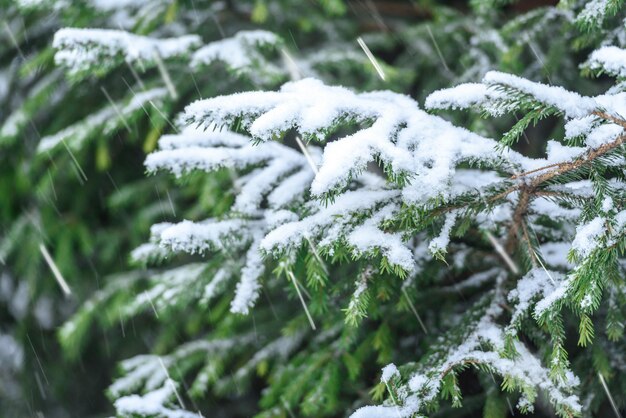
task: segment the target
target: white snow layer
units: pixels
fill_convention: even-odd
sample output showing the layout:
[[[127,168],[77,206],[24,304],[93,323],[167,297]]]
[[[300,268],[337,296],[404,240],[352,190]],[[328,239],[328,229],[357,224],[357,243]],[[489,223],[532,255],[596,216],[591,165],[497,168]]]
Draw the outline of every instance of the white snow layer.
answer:
[[[280,38],[271,32],[260,30],[252,31],[240,31],[233,37],[210,43],[194,52],[192,57],[191,66],[196,69],[209,64],[215,61],[221,61],[225,63],[233,70],[243,70],[251,67],[259,56],[255,51],[259,47],[276,45],[280,42]]]
[[[164,59],[186,55],[192,50],[197,48],[201,43],[200,37],[196,35],[187,35],[175,38],[159,39],[137,35],[122,30],[79,28],[64,28],[56,32],[53,41],[53,46],[57,51],[55,55],[56,62],[67,67],[71,73],[81,71],[97,65],[102,62],[103,57],[113,57],[120,56],[129,63],[136,63],[140,65],[155,61],[155,54]]]
[[[613,46],[604,46],[592,52],[589,58],[588,62],[590,69],[600,69],[612,76],[622,77],[626,77],[626,50]]]
[[[601,217],[597,217],[587,223],[578,226],[576,230],[576,235],[572,244],[572,249],[582,258],[587,257],[599,245],[601,237],[602,237],[605,231],[605,226],[606,220]]]

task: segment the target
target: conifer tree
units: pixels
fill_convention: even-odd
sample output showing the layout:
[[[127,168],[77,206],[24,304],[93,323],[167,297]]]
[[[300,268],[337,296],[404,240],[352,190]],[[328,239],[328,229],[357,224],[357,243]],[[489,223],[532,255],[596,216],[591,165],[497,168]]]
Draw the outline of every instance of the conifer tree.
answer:
[[[358,39],[364,51],[338,49],[333,35],[294,53],[283,36],[246,27],[221,40],[196,35],[217,10],[207,7],[203,22],[194,3],[166,7],[156,0],[137,6],[120,4],[103,11],[101,2],[85,3],[87,21],[99,23],[101,29],[64,28],[54,35],[55,63],[72,81],[72,88],[125,74],[130,82],[88,110],[80,121],[42,137],[33,156],[67,152],[78,178],[87,177],[74,154],[125,130],[130,138],[144,138],[146,181],[130,174],[114,199],[128,203],[153,186],[159,195],[149,209],[137,202],[131,222],[152,223],[148,240],[131,252],[132,269],[106,277],[105,283],[58,332],[66,352],[77,357],[91,337],[92,324],[122,328],[115,345],[134,356],[123,361],[107,393],[119,417],[288,416],[416,417],[429,416],[468,416],[503,417],[521,412],[550,417],[619,416],[624,407],[623,304],[625,209],[623,80],[626,75],[622,3],[617,1],[562,2],[557,6],[519,11],[523,4],[509,1],[475,0],[470,18],[443,6],[430,10],[432,21],[390,29],[375,9],[374,20],[397,36],[381,33]],[[272,28],[270,15],[298,22],[301,8],[285,9],[285,2],[258,2],[245,9],[229,6],[234,14],[243,9]],[[324,23],[329,15],[346,16],[343,2],[323,2],[308,22]],[[124,334],[136,320],[148,348],[124,347]],[[156,16],[179,16],[180,23],[159,30]],[[137,13],[129,31],[109,27],[127,21],[130,10]],[[351,34],[341,26],[351,19],[337,18],[338,38]],[[393,46],[400,51],[391,59],[375,58]],[[424,58],[415,65],[415,50]]]
[[[75,413],[82,416],[107,408],[102,402],[103,386],[109,383],[115,360],[144,349],[146,341],[156,338],[139,319],[132,321],[132,338],[128,338],[116,306],[110,306],[110,312],[94,317],[106,330],[88,333],[88,337],[63,345],[68,358],[75,358],[81,353],[81,371],[70,375],[62,371],[71,366],[60,361],[62,355],[54,337],[54,330],[88,295],[116,277],[139,286],[148,274],[125,273],[127,255],[146,235],[151,224],[165,216],[186,193],[166,190],[164,176],[144,178],[143,154],[153,149],[161,131],[171,129],[173,116],[191,97],[195,98],[262,85],[270,87],[283,80],[290,71],[283,64],[278,45],[285,45],[278,36],[252,28],[248,12],[253,5],[243,4],[225,9],[207,2],[178,6],[165,2],[40,2],[2,2],[2,33],[2,103],[0,136],[2,163],[2,234],[0,244],[2,276],[1,321],[0,332],[4,341],[1,400],[8,415],[21,415],[39,410],[52,414]],[[112,58],[107,66],[103,60],[91,61],[91,71],[67,71],[71,58],[60,53],[56,65],[53,35],[60,27],[69,25],[107,28],[119,40],[148,41],[147,62],[136,56]],[[183,45],[168,42],[182,52],[186,45],[200,50],[200,36],[209,43],[223,39],[222,26],[233,34],[245,27],[251,29],[202,50],[204,54],[193,66],[181,55],[157,59],[149,50],[159,43],[144,36],[181,38]],[[68,283],[69,297],[60,289],[42,252],[42,247]],[[335,58],[346,55],[357,68],[366,68],[367,58],[354,53],[355,47],[336,53]],[[310,71],[333,71],[333,62],[311,59]],[[224,50],[232,52],[238,47],[239,61],[220,63]],[[331,1],[324,10],[304,14],[312,21],[332,11]],[[107,371],[95,379],[87,376],[92,369]],[[64,30],[58,37],[64,43],[63,33],[89,34],[80,30]],[[362,81],[377,80],[375,75],[363,71]],[[206,195],[213,200],[214,189],[208,188]],[[164,332],[160,338],[167,341],[170,334]],[[202,6],[203,13],[196,13],[195,6]],[[206,188],[196,183],[189,188]]]

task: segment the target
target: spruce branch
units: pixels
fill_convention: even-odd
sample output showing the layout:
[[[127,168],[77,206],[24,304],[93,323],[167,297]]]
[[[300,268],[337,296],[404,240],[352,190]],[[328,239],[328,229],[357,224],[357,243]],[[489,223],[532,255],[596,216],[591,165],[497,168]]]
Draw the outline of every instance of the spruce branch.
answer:
[[[626,221],[623,163],[624,129],[622,83],[600,96],[586,97],[575,92],[578,58],[568,55],[574,5],[540,9],[514,18],[503,28],[489,25],[493,7],[513,7],[510,0],[480,0],[480,19],[433,5],[439,21],[393,29],[422,57],[419,70],[403,68],[402,47],[378,32],[362,36],[381,62],[388,84],[381,86],[365,55],[333,40],[333,48],[320,48],[314,36],[291,55],[279,35],[261,31],[231,32],[228,19],[252,19],[273,28],[277,14],[287,28],[294,14],[300,28],[318,32],[319,15],[309,17],[299,3],[279,8],[286,0],[258,1],[244,12],[231,1],[202,11],[183,1],[167,6],[160,0],[108,2],[87,0],[84,8],[96,18],[66,20],[110,27],[114,15],[125,16],[134,33],[116,30],[65,29],[56,36],[58,70],[39,81],[40,58],[29,60],[24,101],[0,129],[0,142],[15,147],[48,96],[52,103],[43,119],[54,121],[33,144],[52,162],[36,210],[41,232],[18,229],[0,245],[0,258],[10,266],[16,253],[28,260],[28,237],[47,233],[58,258],[77,242],[90,241],[63,226],[59,243],[50,227],[58,222],[48,207],[59,201],[60,210],[94,207],[92,184],[103,184],[78,153],[70,157],[89,174],[88,199],[72,196],[80,206],[63,201],[65,156],[58,144],[87,155],[96,147],[98,168],[132,182],[113,198],[113,210],[138,214],[127,223],[140,224],[138,242],[152,225],[150,240],[132,252],[133,259],[151,270],[136,270],[106,284],[60,332],[65,347],[77,356],[94,323],[108,329],[135,316],[167,326],[149,327],[156,355],[141,355],[125,362],[109,394],[120,415],[194,416],[186,397],[210,402],[223,415],[222,400],[235,400],[247,413],[259,408],[259,416],[340,416],[368,398],[366,388],[378,375],[378,366],[411,358],[409,362],[382,370],[390,394],[382,406],[360,408],[353,417],[412,417],[439,409],[438,399],[451,399],[453,407],[460,407],[465,368],[476,367],[482,380],[501,379],[503,390],[519,392],[518,410],[530,413],[540,390],[546,394],[560,417],[591,416],[594,406],[578,394],[598,395],[588,377],[600,369],[609,378],[609,355],[594,354],[591,374],[589,350],[565,351],[571,321],[560,309],[567,307],[580,318],[580,341],[599,353],[608,343],[620,350],[621,297],[606,311],[601,294],[620,291]],[[478,108],[484,115],[520,117],[506,133],[495,140],[485,135],[500,128],[471,114],[458,126],[421,109],[414,94],[482,77],[483,81],[432,93],[426,108]],[[556,116],[566,117],[564,139],[546,141],[546,158],[532,158],[510,147],[532,126],[545,133],[541,120]],[[622,79],[626,73],[626,50],[605,46],[591,61],[592,68]],[[177,178],[176,188],[163,176],[151,176],[140,189],[131,183],[144,174],[141,167],[129,173],[114,160],[142,153],[137,141],[150,154],[144,163],[150,174],[167,171]],[[81,98],[85,79],[96,75],[106,97]],[[127,238],[98,233],[108,248],[124,248]],[[624,36],[623,27],[597,34],[605,45]],[[119,76],[133,75],[138,94],[127,95]],[[620,10],[603,8],[613,0],[595,0],[596,10],[611,18]],[[142,200],[156,189],[160,201],[164,189],[170,206]],[[293,136],[303,137],[310,155],[296,152]],[[295,73],[304,77],[272,91],[242,91],[248,89],[271,90]],[[181,402],[175,381],[192,384]],[[609,339],[594,330],[608,316]],[[12,172],[20,172],[8,158],[9,185],[19,184]],[[263,385],[260,403],[246,401],[259,396],[241,396]],[[533,82],[548,74],[563,88]],[[491,381],[475,399],[494,398]],[[201,99],[189,105],[175,123],[168,120],[193,98]],[[231,37],[218,36],[212,19],[224,26]],[[65,76],[75,83],[52,95]],[[9,212],[22,205],[6,192]],[[327,0],[322,8],[342,8],[342,0]],[[515,68],[516,75],[487,71],[491,68]],[[373,391],[377,402],[386,397],[380,383]],[[23,277],[38,277],[36,267],[28,266]],[[152,411],[134,409],[141,402],[152,403]],[[451,67],[441,79],[441,60]],[[231,28],[250,28],[250,22],[239,22]],[[51,64],[55,51],[49,47],[47,59]],[[118,135],[130,141],[106,141]],[[619,386],[619,377],[605,383]]]

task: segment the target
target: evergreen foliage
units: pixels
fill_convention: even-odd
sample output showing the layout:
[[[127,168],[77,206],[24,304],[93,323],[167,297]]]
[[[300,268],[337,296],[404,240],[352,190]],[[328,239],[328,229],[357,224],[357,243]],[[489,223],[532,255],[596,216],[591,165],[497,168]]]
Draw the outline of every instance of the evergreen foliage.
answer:
[[[84,0],[4,2],[7,41],[0,48],[0,140],[3,237],[0,242],[0,399],[11,417],[43,410],[51,416],[187,417],[212,416],[397,418],[479,416],[499,418],[521,413],[545,417],[609,416],[625,409],[624,289],[626,240],[625,111],[626,54],[623,1],[566,1],[538,7],[510,0],[472,0],[466,5],[420,2],[414,4],[366,2],[364,15],[353,2],[261,0],[251,2]],[[75,404],[73,390],[101,370],[105,371]],[[64,372],[63,354],[69,364],[86,364],[78,378]],[[418,19],[394,16],[390,7],[407,7]],[[365,16],[375,29],[366,34],[356,23]],[[71,295],[62,295],[59,284],[67,278]],[[105,392],[109,402],[89,400]]]

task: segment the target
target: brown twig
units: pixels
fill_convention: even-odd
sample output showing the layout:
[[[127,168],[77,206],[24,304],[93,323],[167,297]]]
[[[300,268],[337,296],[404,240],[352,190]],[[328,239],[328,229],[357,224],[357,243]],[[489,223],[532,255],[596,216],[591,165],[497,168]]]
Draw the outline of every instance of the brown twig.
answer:
[[[537,255],[536,254],[532,246],[532,244],[528,230],[528,228],[526,222],[522,221],[521,225],[522,227],[523,236],[524,240],[526,243],[532,264],[534,268],[538,267]]]
[[[518,230],[523,221],[525,216],[534,191],[532,188],[526,186],[522,186],[521,193],[512,218],[512,223],[509,229],[506,244],[506,249],[507,253],[511,254],[515,247],[517,240]]]
[[[543,184],[560,175],[576,170],[626,143],[626,132],[611,142],[604,144],[597,148],[590,150],[583,156],[573,161],[557,163],[552,164],[522,173],[516,174],[509,178],[513,180],[518,180],[518,183],[486,200],[489,204],[505,198],[512,193],[519,191],[520,196],[512,218],[512,224],[508,231],[506,243],[506,250],[509,254],[513,252],[517,243],[518,232],[528,210],[529,205],[535,197],[542,195],[548,196],[553,195],[559,195],[559,193],[540,189]],[[604,112],[597,111],[592,114],[606,120],[619,125],[626,129],[626,121]],[[457,205],[437,209],[433,215],[438,215],[462,208],[466,205]],[[549,170],[529,180],[525,182],[525,177],[545,170]]]
[[[563,163],[556,163],[548,165],[542,167],[521,173],[515,174],[514,175],[509,178],[511,179],[516,179],[522,177],[523,177],[551,168],[560,166]]]
[[[604,144],[597,148],[589,151],[586,155],[573,161],[558,163],[543,167],[524,173],[516,175],[510,178],[522,178],[530,174],[551,168],[553,169],[533,178],[529,183],[523,182],[517,186],[517,190],[521,191],[519,200],[513,215],[512,224],[509,230],[507,241],[507,251],[512,252],[515,247],[517,240],[517,233],[520,226],[523,221],[529,205],[533,198],[537,196],[538,188],[544,183],[560,175],[576,170],[622,145],[626,142],[626,134],[623,134],[611,142]],[[626,128],[626,121],[603,112],[593,112],[594,115],[617,124]]]

